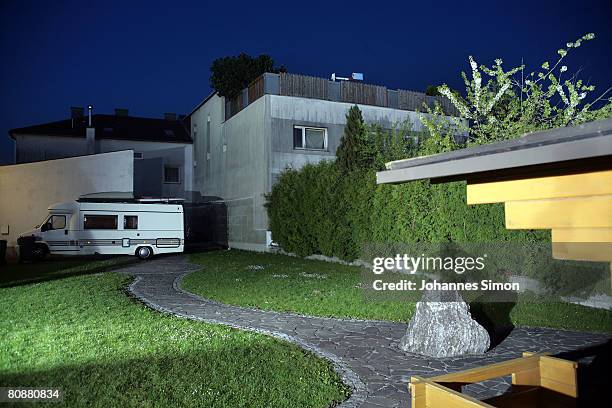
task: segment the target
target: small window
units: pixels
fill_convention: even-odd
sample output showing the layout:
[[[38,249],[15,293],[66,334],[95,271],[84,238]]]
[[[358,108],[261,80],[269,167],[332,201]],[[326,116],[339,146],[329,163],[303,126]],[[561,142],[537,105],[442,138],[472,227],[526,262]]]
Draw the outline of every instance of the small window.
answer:
[[[84,215],[84,229],[117,229],[117,223],[118,217],[115,215]]]
[[[177,167],[169,166],[165,166],[164,169],[164,182],[167,183],[180,183],[180,177],[179,168]]]
[[[134,152],[134,159],[142,159],[143,157],[143,153],[139,152]]]
[[[173,130],[169,129],[164,129],[164,133],[166,137],[173,137],[175,134]]]
[[[138,216],[124,216],[124,224],[123,228],[126,229],[138,229]]]
[[[323,128],[315,128],[299,126],[295,126],[293,130],[293,141],[295,149],[302,149],[323,150],[327,150],[327,129]]]

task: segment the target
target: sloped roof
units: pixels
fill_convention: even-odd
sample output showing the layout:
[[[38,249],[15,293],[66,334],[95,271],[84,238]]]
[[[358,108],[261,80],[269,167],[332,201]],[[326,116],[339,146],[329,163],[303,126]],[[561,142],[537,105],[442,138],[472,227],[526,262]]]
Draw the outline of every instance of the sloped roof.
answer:
[[[96,139],[109,139],[177,143],[192,143],[189,131],[188,118],[184,120],[173,120],[127,116],[121,116],[105,114],[94,114],[92,118],[92,125],[96,130]],[[76,137],[85,137],[88,117],[79,117],[81,118],[69,119],[13,129],[8,132],[12,139],[17,135],[30,135]]]

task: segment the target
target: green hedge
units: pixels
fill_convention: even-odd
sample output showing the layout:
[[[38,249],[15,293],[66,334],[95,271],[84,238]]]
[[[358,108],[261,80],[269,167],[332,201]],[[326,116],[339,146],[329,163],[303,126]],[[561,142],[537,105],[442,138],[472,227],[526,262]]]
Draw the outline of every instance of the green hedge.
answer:
[[[303,256],[318,254],[352,260],[360,256],[364,244],[374,243],[455,242],[488,242],[511,241],[524,243],[549,240],[549,231],[513,231],[505,229],[503,204],[467,206],[465,183],[430,184],[427,180],[397,185],[375,185],[375,170],[361,170],[343,174],[333,162],[325,162],[314,165],[310,164],[299,170],[286,170],[279,179],[268,198],[268,212],[273,239],[285,250]]]

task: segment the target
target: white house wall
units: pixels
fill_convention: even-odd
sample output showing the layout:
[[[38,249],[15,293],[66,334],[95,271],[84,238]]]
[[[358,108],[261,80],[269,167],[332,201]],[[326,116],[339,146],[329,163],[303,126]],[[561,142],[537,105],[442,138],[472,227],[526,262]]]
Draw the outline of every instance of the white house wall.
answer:
[[[228,120],[224,121],[223,99],[214,95],[210,100],[196,111],[191,118],[194,141],[194,176],[195,188],[205,196],[215,196],[223,198],[228,208],[228,239],[230,247],[246,249],[262,250],[266,248],[267,215],[264,206],[266,188],[269,176],[268,166],[269,146],[269,116],[266,112],[266,99],[262,97]],[[207,124],[210,116],[210,128]]]
[[[269,99],[271,123],[272,152],[270,190],[281,172],[287,168],[299,169],[308,163],[315,163],[325,160],[333,160],[343,134],[346,121],[346,114],[353,104],[306,98],[272,95],[265,95]],[[417,112],[366,105],[358,105],[366,123],[377,123],[385,128],[392,128],[408,120],[412,122],[414,130],[421,130],[421,125]],[[302,126],[319,127],[327,129],[328,139],[327,151],[307,150],[296,150],[293,146],[293,126]]]
[[[221,197],[224,191],[224,177],[223,170],[225,166],[223,147],[224,143],[223,136],[223,126],[224,120],[223,99],[214,95],[191,116],[191,133],[194,140],[193,149],[193,166],[194,170],[193,175],[194,187],[204,195]],[[210,125],[207,124],[210,119]],[[215,173],[215,177],[211,176]]]
[[[136,152],[150,152],[160,150],[164,150],[179,147],[183,147],[189,144],[184,143],[162,142],[144,141],[126,140],[104,139],[97,139],[96,143],[97,143],[98,152],[106,152],[124,150],[132,149]]]

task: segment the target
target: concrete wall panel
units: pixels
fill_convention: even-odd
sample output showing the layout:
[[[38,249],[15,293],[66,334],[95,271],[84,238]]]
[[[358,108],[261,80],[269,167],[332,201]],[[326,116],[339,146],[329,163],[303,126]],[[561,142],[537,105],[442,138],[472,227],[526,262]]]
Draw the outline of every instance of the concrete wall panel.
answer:
[[[228,209],[228,240],[231,247],[237,248],[261,250],[265,249],[265,238],[267,227],[267,216],[263,205],[269,180],[270,125],[269,115],[266,115],[267,96],[260,98],[235,115],[227,121],[224,120],[223,99],[214,95],[210,100],[194,113],[191,118],[194,135],[194,159],[195,163],[193,175],[194,188],[204,196],[216,196],[224,198]]]

